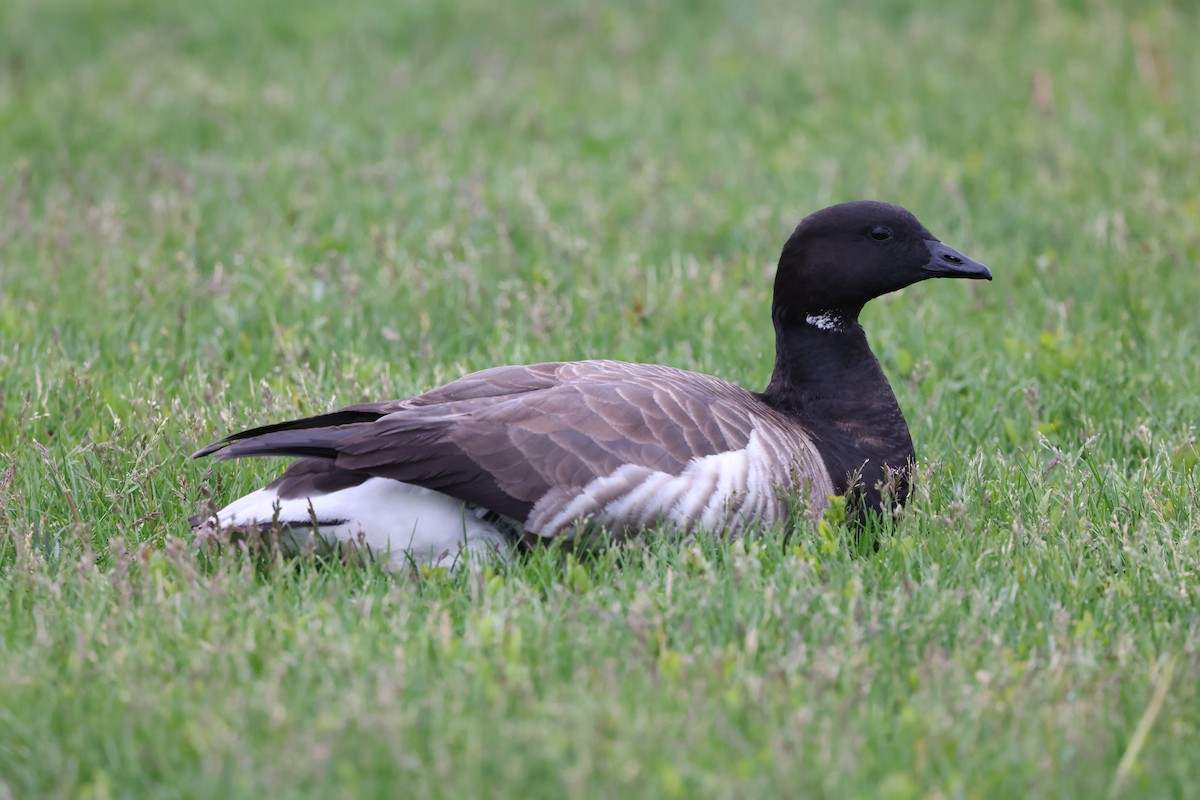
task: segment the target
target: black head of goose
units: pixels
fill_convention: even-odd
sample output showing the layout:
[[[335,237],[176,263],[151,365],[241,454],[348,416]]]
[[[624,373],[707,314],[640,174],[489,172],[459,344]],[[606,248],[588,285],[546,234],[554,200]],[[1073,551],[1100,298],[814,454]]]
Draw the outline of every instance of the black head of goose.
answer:
[[[783,249],[774,285],[775,367],[767,390],[756,394],[711,376],[661,366],[610,361],[561,362],[487,369],[408,399],[363,404],[237,433],[198,451],[194,457],[296,456],[277,480],[212,514],[192,518],[195,532],[277,528],[286,547],[300,547],[315,534],[326,542],[353,541],[394,564],[455,565],[466,554],[505,553],[516,541],[552,537],[593,521],[619,537],[663,522],[736,536],[752,524],[771,524],[786,515],[789,497],[801,495],[814,515],[827,507],[831,495],[853,495],[859,508],[879,507],[883,482],[891,479],[894,496],[903,501],[914,451],[902,412],[857,320],[863,305],[872,299],[930,277],[992,278],[987,268],[938,241],[911,213],[895,205],[864,201],[837,205],[812,214],[799,224]]]

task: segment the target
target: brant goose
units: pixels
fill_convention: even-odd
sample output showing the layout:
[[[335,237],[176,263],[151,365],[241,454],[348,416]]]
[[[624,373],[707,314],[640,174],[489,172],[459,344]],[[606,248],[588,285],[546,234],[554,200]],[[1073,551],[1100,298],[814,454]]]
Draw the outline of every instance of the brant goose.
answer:
[[[331,412],[236,433],[196,452],[195,457],[288,456],[298,458],[275,481],[210,515],[191,518],[197,534],[277,530],[286,552],[317,542],[353,542],[396,566],[408,564],[456,565],[464,555],[503,555],[518,542],[552,538],[585,522],[600,523],[617,538],[663,522],[735,536],[754,523],[772,524],[787,514],[787,497],[800,495],[814,516],[828,506],[830,495],[851,495],[856,511],[883,505],[885,488],[898,503],[905,500],[914,448],[901,410],[857,319],[869,300],[931,277],[991,279],[990,270],[939,241],[909,211],[891,204],[863,201],[832,206],[804,218],[784,246],[775,276],[772,314],[776,335],[776,359],[769,385],[759,394],[710,376],[664,366],[599,360],[498,367],[477,372],[409,399],[351,405]]]

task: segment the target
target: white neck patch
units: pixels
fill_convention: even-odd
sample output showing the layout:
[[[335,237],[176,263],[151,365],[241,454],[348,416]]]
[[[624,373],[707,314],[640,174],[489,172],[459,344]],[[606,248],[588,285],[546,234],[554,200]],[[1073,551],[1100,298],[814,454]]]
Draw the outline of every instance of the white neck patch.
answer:
[[[810,314],[805,317],[807,323],[821,330],[828,331],[841,331],[844,325],[844,321],[840,315],[833,311],[824,311],[817,314]]]

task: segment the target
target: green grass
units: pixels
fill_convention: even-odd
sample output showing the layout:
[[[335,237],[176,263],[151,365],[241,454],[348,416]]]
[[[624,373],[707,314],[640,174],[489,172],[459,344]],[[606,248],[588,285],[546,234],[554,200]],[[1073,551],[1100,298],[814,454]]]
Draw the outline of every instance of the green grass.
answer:
[[[0,797],[1060,797],[1200,796],[1200,455],[1195,438],[1200,409],[1199,19],[1194,4],[1076,0],[932,7],[904,2],[459,3],[7,0],[0,20]],[[676,364],[761,388],[771,367],[770,276],[782,241],[805,212],[861,196],[906,204],[942,239],[994,268],[994,283],[929,282],[872,305],[863,320],[913,429],[922,471],[911,507],[866,548],[841,526],[764,532],[760,540],[732,545],[657,537],[581,560],[551,549],[489,575],[388,578],[376,570],[196,554],[184,519],[210,498],[228,500],[270,478],[278,462],[211,465],[185,460],[194,448],[234,429],[370,398],[404,396],[489,364],[601,356]]]

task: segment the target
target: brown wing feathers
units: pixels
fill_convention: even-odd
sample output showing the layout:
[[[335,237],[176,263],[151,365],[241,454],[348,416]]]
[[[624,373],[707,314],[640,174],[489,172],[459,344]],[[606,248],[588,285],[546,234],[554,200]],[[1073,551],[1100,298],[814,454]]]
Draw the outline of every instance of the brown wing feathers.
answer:
[[[372,474],[424,486],[523,521],[536,502],[551,490],[575,490],[630,463],[675,475],[693,458],[743,447],[749,438],[751,420],[724,407],[744,391],[713,378],[661,367],[601,361],[498,368],[476,373],[409,400],[359,406],[236,434],[197,453],[223,459],[270,455],[315,457],[334,467],[321,469],[308,458],[295,463],[273,486],[286,496],[297,496],[317,485],[354,485]]]

